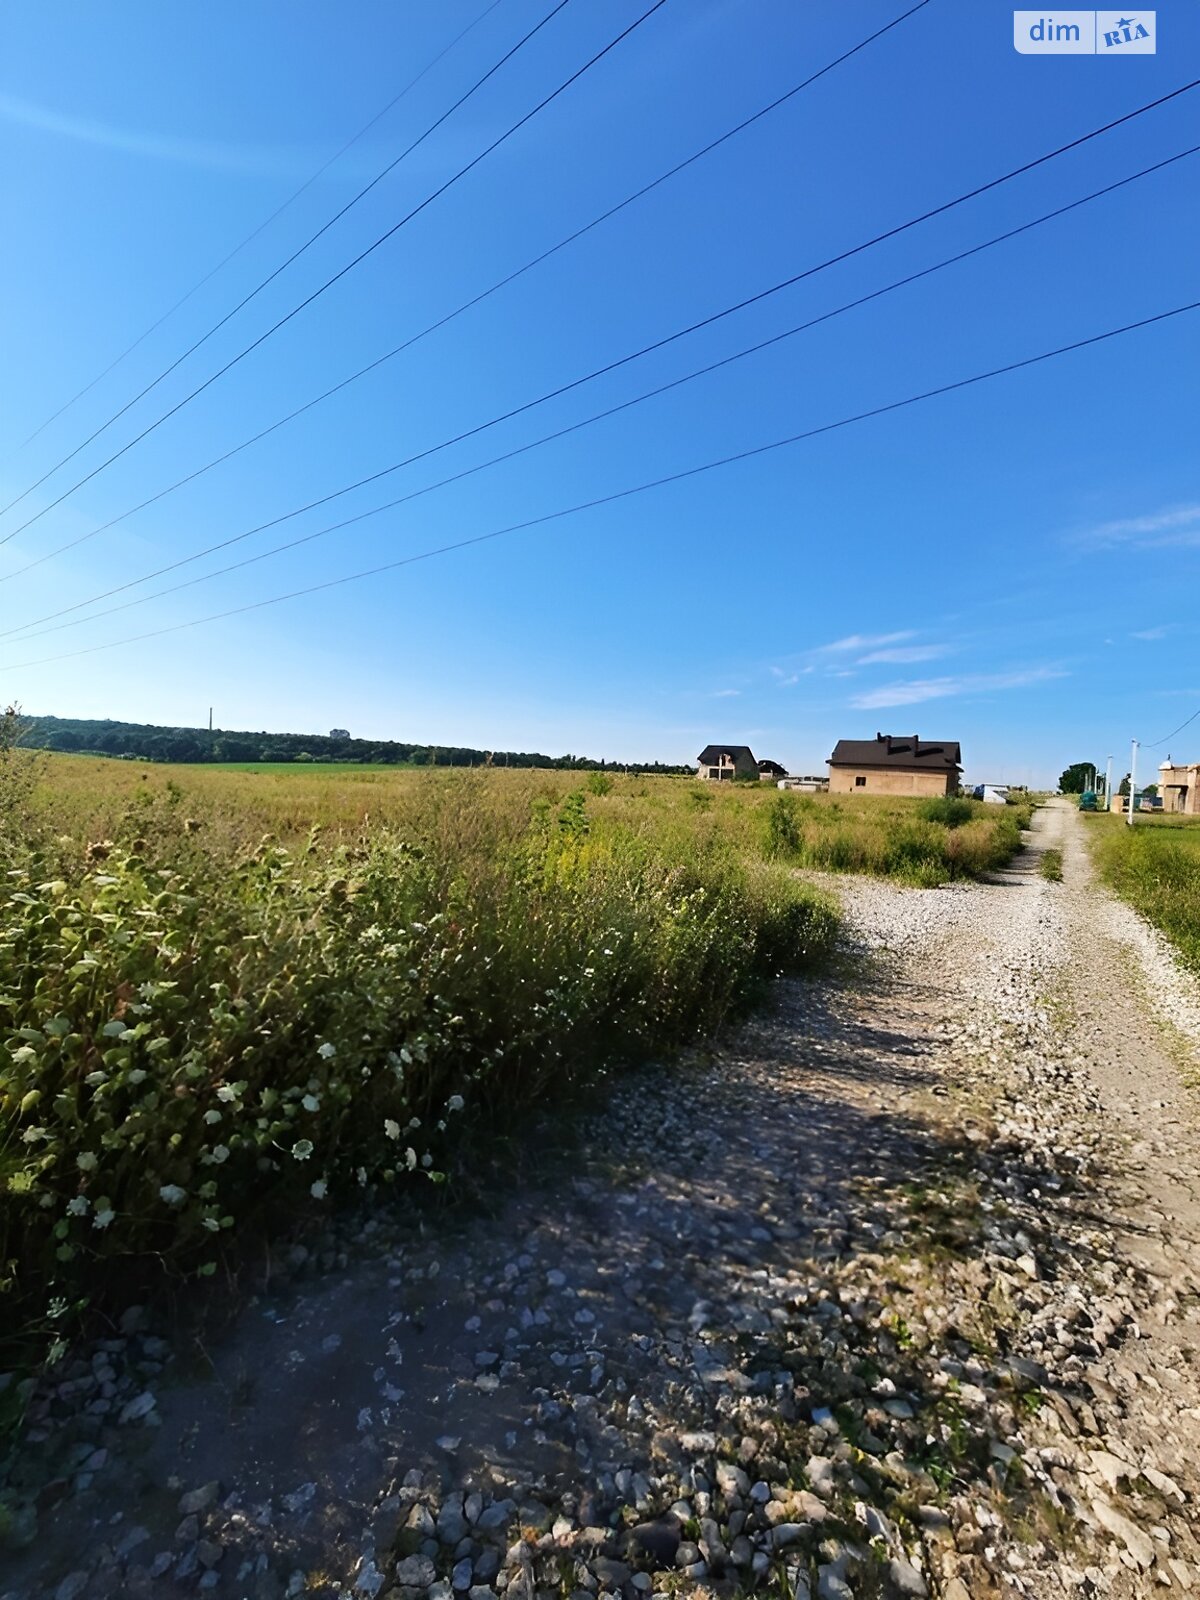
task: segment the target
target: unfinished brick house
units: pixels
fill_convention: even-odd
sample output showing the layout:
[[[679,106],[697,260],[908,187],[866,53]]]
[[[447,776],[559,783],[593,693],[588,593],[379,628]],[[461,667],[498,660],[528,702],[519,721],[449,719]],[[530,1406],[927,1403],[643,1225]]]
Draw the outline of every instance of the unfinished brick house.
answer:
[[[1158,788],[1164,811],[1180,814],[1200,815],[1200,763],[1180,764],[1172,763],[1169,758],[1159,766]]]
[[[829,760],[830,792],[894,795],[943,796],[957,791],[961,772],[959,742],[922,740],[917,736],[896,736],[877,733],[874,740],[840,740]]]

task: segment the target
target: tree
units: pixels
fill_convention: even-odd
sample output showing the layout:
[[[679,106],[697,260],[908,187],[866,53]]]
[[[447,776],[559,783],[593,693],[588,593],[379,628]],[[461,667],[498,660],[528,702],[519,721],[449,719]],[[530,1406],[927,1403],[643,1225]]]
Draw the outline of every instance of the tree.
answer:
[[[1093,764],[1089,762],[1074,763],[1062,772],[1059,782],[1059,789],[1064,794],[1081,794],[1089,787],[1093,770]]]
[[[1130,791],[1130,775],[1127,773],[1122,779],[1119,786],[1118,794],[1122,796],[1128,796]]]

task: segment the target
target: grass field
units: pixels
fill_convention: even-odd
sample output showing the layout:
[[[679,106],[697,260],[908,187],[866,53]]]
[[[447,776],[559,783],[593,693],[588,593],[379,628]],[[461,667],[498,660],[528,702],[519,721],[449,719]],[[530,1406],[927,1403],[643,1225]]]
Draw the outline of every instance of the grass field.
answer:
[[[1086,818],[1097,864],[1105,880],[1169,938],[1192,969],[1200,973],[1200,818],[1140,815],[1131,828],[1121,816],[1102,814]]]
[[[224,1241],[246,1229],[262,1233],[346,1194],[383,1191],[461,1171],[479,1135],[608,1070],[708,1035],[758,996],[767,980],[822,959],[836,931],[836,908],[797,873],[796,866],[880,872],[927,885],[1001,864],[1019,841],[1017,814],[968,804],[792,796],[761,785],[714,787],[691,780],[520,770],[166,767],[82,757],[34,757],[0,746],[0,1039],[0,1337],[58,1342],[71,1314],[153,1274],[211,1274]]]

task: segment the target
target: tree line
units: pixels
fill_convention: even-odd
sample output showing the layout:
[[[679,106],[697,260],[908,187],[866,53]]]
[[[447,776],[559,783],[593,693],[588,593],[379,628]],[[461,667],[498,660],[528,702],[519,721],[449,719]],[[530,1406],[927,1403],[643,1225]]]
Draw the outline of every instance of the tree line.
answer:
[[[691,774],[693,767],[659,763],[621,763],[571,754],[553,757],[537,752],[498,751],[323,735],[236,731],[136,724],[106,720],[70,719],[47,716],[29,719],[24,744],[53,751],[172,763],[353,763],[387,765],[474,767],[483,766],[569,770],[625,770],[668,775]]]

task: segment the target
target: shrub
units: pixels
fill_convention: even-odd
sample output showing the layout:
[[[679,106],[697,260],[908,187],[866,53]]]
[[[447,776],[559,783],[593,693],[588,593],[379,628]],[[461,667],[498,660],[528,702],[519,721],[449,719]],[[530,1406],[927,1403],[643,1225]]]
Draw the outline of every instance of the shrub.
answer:
[[[971,821],[979,814],[977,806],[971,800],[950,796],[941,796],[922,801],[919,807],[919,815],[927,821],[939,823],[948,828],[954,829]]]
[[[766,822],[764,846],[765,853],[769,859],[794,858],[800,854],[803,845],[804,837],[797,797],[787,791],[777,792],[766,810]]]

